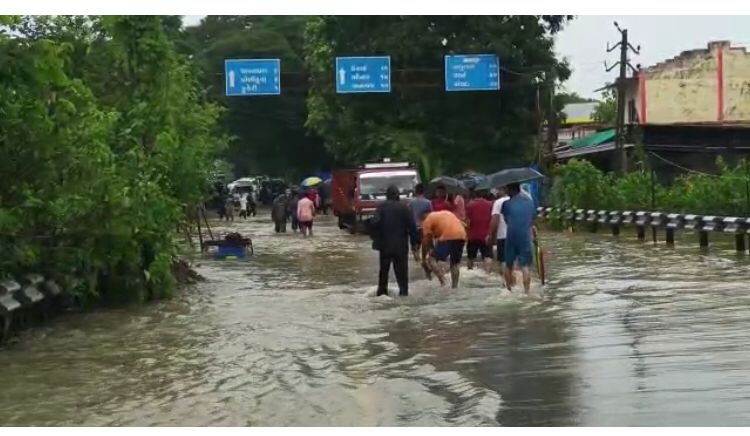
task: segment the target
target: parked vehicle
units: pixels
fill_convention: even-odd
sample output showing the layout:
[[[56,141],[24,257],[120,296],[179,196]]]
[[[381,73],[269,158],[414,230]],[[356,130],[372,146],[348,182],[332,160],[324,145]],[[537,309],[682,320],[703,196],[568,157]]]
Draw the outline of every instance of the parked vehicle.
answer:
[[[251,197],[253,201],[258,202],[258,197],[260,189],[260,181],[258,177],[244,177],[227,184],[228,191],[233,193],[235,192],[240,193],[247,192]]]
[[[408,163],[391,163],[387,158],[383,162],[373,163],[366,163],[355,169],[333,171],[331,186],[331,193],[333,212],[338,219],[339,228],[348,229],[350,233],[366,233],[365,221],[372,217],[378,205],[385,200],[385,193],[388,186],[393,185],[398,187],[402,198],[409,199],[413,197],[415,188],[420,181],[416,167]]]

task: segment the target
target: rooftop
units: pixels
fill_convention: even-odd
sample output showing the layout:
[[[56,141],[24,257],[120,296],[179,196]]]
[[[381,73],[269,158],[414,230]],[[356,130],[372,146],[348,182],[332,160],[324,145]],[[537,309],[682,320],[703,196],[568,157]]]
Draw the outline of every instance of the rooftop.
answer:
[[[748,53],[744,46],[732,46],[731,41],[721,40],[723,41],[712,41],[708,42],[706,48],[702,48],[684,51],[672,58],[659,62],[652,66],[646,67],[636,66],[646,72],[655,71],[678,65],[686,59],[700,55],[704,55],[724,49],[736,52]],[[616,87],[616,83],[608,83],[593,92],[597,92]],[[629,77],[625,80],[630,83],[636,80],[636,77]]]

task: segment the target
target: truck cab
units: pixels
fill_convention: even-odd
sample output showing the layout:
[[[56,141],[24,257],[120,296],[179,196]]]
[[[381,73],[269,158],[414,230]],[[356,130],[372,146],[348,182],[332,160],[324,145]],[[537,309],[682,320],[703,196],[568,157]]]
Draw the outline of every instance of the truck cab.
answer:
[[[414,165],[407,163],[391,163],[387,158],[382,162],[364,164],[355,169],[334,171],[331,186],[331,194],[333,202],[333,214],[338,217],[339,228],[347,229],[352,233],[366,233],[365,220],[371,218],[379,204],[385,201],[385,195],[387,187],[393,185],[399,188],[401,198],[408,200],[414,196],[415,187],[420,181],[417,169]]]

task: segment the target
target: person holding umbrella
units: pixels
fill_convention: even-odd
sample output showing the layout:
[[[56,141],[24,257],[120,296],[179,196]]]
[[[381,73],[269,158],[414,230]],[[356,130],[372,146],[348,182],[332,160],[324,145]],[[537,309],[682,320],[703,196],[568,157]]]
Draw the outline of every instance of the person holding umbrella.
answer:
[[[432,201],[432,211],[438,211],[447,210],[453,212],[462,222],[465,221],[465,202],[462,194],[468,191],[465,185],[461,180],[452,177],[444,176],[440,176],[430,181],[429,185],[434,191],[434,195]]]
[[[448,201],[447,193],[446,189],[444,185],[439,185],[435,187],[434,192],[433,198],[431,200],[432,211],[434,212],[447,210],[448,211],[452,211],[454,207],[453,204]]]

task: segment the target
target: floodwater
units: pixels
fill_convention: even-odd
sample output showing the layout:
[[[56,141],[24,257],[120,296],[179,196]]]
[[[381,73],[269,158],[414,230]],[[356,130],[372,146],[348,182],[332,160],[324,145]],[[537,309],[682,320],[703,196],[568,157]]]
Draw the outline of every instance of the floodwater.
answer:
[[[245,261],[200,260],[198,270],[209,280],[184,291],[174,300],[137,307],[66,316],[24,334],[20,341],[0,351],[0,425],[264,425],[268,426],[483,425],[750,425],[750,266],[724,249],[703,256],[694,242],[674,249],[635,243],[633,235],[623,235],[621,243],[606,235],[544,233],[550,280],[539,299],[501,292],[499,278],[477,271],[464,271],[458,291],[442,290],[436,283],[426,281],[418,265],[412,265],[412,297],[375,299],[376,261],[368,239],[339,232],[330,218],[316,226],[317,236],[307,241],[291,234],[276,236],[265,216],[232,226],[253,236],[256,257]]]

